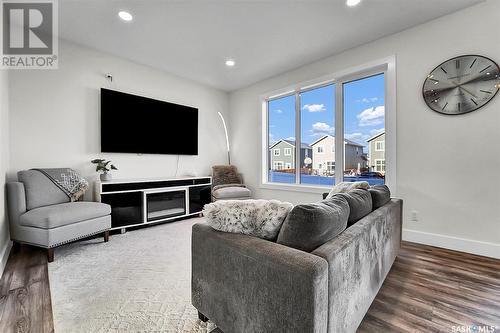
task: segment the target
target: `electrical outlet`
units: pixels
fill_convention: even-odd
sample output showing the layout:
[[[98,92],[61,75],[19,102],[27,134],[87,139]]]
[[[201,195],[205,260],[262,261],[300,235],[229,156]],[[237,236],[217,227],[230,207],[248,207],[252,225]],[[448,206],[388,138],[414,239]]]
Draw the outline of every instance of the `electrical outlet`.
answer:
[[[411,213],[411,221],[417,222],[418,220],[418,212],[416,210],[412,210]]]

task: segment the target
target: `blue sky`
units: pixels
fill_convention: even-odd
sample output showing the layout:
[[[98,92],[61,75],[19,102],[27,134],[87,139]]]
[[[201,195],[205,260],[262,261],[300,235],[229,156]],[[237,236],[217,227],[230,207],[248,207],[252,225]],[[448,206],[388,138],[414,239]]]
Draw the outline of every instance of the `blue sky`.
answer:
[[[384,129],[384,107],[385,103],[384,94],[384,74],[374,76],[344,84],[344,100],[345,112],[344,119],[345,137],[366,146],[367,139]],[[335,84],[301,93],[301,130],[302,142],[311,143],[326,134],[334,135]],[[295,96],[288,96],[269,102],[269,124],[270,142],[275,142],[281,139],[294,139],[295,133]]]

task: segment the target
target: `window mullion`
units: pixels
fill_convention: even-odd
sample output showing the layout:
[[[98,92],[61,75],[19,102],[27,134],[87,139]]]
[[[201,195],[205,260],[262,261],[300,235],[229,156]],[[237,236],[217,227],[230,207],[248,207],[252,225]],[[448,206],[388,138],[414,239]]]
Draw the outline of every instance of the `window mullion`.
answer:
[[[301,117],[300,110],[301,112],[300,103],[300,93],[296,91],[295,98],[295,114],[296,118],[295,123],[296,124],[295,131],[295,183],[300,185],[300,181],[301,151]]]
[[[343,99],[343,82],[337,82],[335,89],[335,183],[337,184],[343,181],[344,165],[344,124],[343,120],[344,116]]]

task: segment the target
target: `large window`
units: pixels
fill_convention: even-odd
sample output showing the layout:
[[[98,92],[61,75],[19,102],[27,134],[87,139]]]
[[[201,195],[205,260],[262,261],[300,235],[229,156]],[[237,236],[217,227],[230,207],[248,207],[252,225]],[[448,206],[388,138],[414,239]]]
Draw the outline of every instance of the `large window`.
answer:
[[[367,181],[372,185],[384,184],[385,178],[385,134],[385,90],[385,77],[383,73],[362,78],[343,83],[344,132],[345,145],[344,162],[344,181]]]
[[[269,150],[273,152],[269,157],[268,181],[274,183],[295,183],[295,167],[296,163],[294,151],[295,149],[295,96],[291,95],[268,101],[268,134]],[[289,156],[284,152],[291,152]]]
[[[335,128],[335,85],[331,84],[303,91],[298,94],[300,102],[300,128],[301,150],[311,151],[308,158],[301,158],[300,181],[301,184],[330,186],[335,183],[334,168],[329,168],[327,162],[334,159],[334,153],[330,147]]]
[[[267,145],[265,146],[266,168],[264,184],[282,183],[311,186],[330,186],[340,181],[355,181],[364,180],[372,184],[381,184],[385,183],[386,165],[386,147],[385,138],[386,124],[385,109],[387,64],[373,69],[367,69],[365,74],[346,75],[330,82],[309,84],[305,87],[294,88],[287,93],[278,97],[271,97],[265,101],[266,130]],[[276,149],[281,153],[276,156]]]

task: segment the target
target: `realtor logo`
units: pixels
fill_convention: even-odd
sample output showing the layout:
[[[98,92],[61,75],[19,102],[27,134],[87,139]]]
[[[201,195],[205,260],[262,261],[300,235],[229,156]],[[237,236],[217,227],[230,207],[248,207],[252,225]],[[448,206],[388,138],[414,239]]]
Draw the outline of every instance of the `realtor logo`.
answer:
[[[57,49],[58,44],[57,31],[57,4],[56,0],[47,0],[41,1],[35,0],[27,1],[1,0],[2,31],[1,38],[2,53],[1,68],[6,69],[56,69],[58,64]]]

